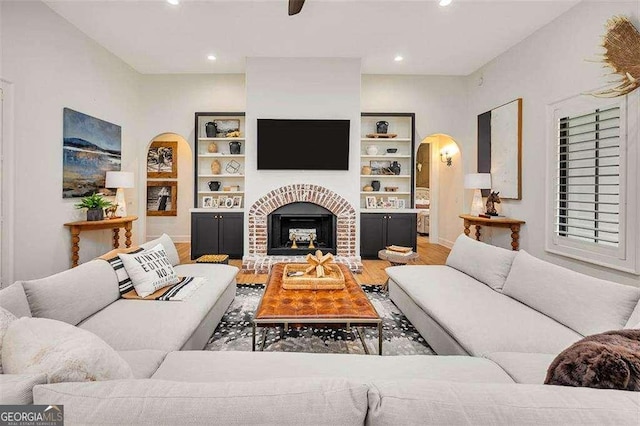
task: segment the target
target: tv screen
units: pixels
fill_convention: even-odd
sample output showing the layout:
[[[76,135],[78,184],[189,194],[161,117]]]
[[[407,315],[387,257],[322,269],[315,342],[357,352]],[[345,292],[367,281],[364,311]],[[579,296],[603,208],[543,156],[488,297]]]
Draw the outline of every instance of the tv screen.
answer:
[[[349,144],[350,120],[309,120],[287,119],[258,119],[257,128],[257,148],[258,153],[257,166],[258,170],[349,170]]]

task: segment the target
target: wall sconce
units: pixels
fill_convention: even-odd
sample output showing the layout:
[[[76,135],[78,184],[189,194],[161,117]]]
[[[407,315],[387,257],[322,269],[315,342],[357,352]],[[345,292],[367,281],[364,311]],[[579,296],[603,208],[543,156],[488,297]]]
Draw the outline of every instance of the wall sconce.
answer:
[[[453,144],[450,144],[441,149],[440,154],[441,161],[442,163],[446,163],[447,166],[452,166],[452,158],[458,151],[457,146]]]

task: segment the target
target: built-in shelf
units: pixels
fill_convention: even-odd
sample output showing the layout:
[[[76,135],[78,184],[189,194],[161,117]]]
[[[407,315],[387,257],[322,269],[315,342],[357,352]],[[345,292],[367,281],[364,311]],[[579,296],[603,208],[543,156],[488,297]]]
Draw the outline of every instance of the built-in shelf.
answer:
[[[239,174],[216,174],[218,175],[210,174],[201,174],[197,176],[200,178],[243,178],[246,176]]]
[[[382,154],[380,155],[361,155],[361,158],[366,159],[377,159],[392,158],[396,158],[407,159],[411,158],[411,155],[395,154]]]
[[[198,191],[198,194],[217,194],[221,195],[232,194],[244,194],[244,191]]]
[[[374,179],[383,178],[410,178],[413,176],[409,175],[361,175],[361,178],[370,178]]]
[[[223,138],[219,137],[213,138],[203,137],[199,137],[198,140],[201,141],[243,141],[246,139],[244,138],[239,137],[229,138]]]
[[[231,159],[236,158],[243,158],[246,156],[243,154],[232,154],[210,153],[208,154],[199,154],[198,157],[201,158],[227,158]]]
[[[193,208],[189,209],[190,214],[191,213],[211,213],[216,212],[214,213],[235,212],[244,212],[244,208]]]
[[[397,138],[361,138],[361,141],[366,142],[412,142],[412,138],[401,138],[395,137]]]
[[[379,194],[386,195],[411,195],[411,192],[397,191],[360,191],[361,195],[381,195]]]

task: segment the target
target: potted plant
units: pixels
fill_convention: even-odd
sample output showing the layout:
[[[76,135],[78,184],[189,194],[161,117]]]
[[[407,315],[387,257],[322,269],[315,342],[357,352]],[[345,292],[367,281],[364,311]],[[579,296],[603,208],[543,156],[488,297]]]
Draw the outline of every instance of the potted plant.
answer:
[[[75,207],[79,209],[86,208],[87,210],[87,221],[98,221],[104,219],[104,208],[108,207],[112,205],[112,203],[104,198],[101,194],[97,194],[95,193],[90,196],[83,198],[80,203],[75,204]]]

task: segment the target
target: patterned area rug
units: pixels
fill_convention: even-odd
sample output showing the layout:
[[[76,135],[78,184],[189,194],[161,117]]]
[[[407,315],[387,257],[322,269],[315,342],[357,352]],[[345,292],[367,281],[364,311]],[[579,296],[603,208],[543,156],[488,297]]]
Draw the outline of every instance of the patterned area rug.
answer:
[[[257,328],[257,350],[261,350],[261,343],[264,339],[264,351],[328,353],[346,353],[365,354],[362,337],[370,353],[376,354],[378,345],[377,329],[373,327],[354,327],[348,332],[343,328],[305,327],[291,328],[286,332],[281,328]],[[238,285],[236,296],[209,341],[206,349],[216,351],[251,351],[252,335],[251,320],[264,291],[264,285]],[[409,321],[392,302],[385,291],[381,291],[381,286],[362,286],[364,290],[383,320],[383,355],[436,355]]]

